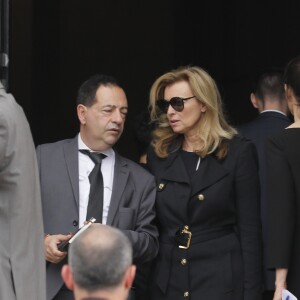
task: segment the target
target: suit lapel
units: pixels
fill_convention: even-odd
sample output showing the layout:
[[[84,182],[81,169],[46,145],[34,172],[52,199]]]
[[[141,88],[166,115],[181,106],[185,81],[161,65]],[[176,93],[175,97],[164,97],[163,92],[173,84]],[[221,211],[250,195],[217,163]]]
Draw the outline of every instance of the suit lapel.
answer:
[[[126,186],[129,174],[129,169],[126,162],[121,156],[116,153],[115,154],[114,179],[111,198],[108,215],[107,220],[107,225],[112,225],[121,200],[121,197]]]
[[[201,161],[199,169],[196,173],[196,175],[193,179],[192,184],[193,189],[192,190],[192,196],[202,190],[214,184],[218,181],[220,180],[228,174],[228,172],[215,158],[211,156],[204,157]]]
[[[78,155],[78,140],[77,135],[74,139],[70,140],[63,145],[64,155],[66,163],[70,181],[71,183],[73,192],[77,207],[79,208],[79,176]]]
[[[183,161],[181,156],[180,156],[178,150],[177,152],[173,153],[168,157],[166,161],[166,165],[164,173],[163,173],[161,178],[164,180],[179,182],[184,183],[189,183],[190,181],[189,176],[187,172]]]
[[[206,158],[201,159],[201,163],[198,171],[197,171],[195,176],[192,180],[192,187],[191,196],[213,184],[220,180],[228,174],[228,172],[217,159],[211,156],[204,157]],[[191,184],[190,178],[187,172],[182,156],[179,155],[179,151],[170,155],[166,162],[166,167],[164,172],[161,177],[163,182],[164,180],[185,183]]]

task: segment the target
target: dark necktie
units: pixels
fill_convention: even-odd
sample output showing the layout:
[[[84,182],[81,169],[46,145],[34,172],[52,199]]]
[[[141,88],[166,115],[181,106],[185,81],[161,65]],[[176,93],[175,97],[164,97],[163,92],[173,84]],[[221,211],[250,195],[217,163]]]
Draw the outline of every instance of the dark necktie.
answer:
[[[96,152],[91,152],[88,150],[79,150],[80,152],[89,156],[91,160],[96,164],[93,169],[89,175],[90,187],[89,200],[88,204],[86,220],[88,220],[92,217],[96,218],[96,223],[102,223],[103,205],[103,190],[104,188],[103,183],[103,179],[101,169],[101,164],[102,160],[107,156],[103,154]]]

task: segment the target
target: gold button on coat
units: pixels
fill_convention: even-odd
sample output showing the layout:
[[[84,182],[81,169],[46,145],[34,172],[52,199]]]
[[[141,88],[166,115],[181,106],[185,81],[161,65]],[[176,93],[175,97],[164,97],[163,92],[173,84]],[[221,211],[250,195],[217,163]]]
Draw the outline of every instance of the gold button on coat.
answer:
[[[186,298],[189,297],[189,292],[185,291],[187,292],[184,292],[183,296]]]
[[[182,265],[186,265],[187,261],[187,259],[183,258],[182,260],[181,258],[181,263]]]
[[[199,194],[198,196],[198,200],[203,201],[205,197],[204,196],[203,194]]]
[[[160,183],[159,185],[159,189],[162,190],[164,187],[165,186],[164,183]]]

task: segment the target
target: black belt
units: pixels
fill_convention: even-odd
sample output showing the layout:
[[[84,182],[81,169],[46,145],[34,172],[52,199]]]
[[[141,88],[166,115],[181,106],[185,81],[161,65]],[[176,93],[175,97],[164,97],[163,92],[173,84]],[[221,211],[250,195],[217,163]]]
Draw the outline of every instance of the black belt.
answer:
[[[180,229],[174,234],[161,233],[159,237],[160,242],[169,244],[173,244],[183,249],[188,249],[191,245],[213,239],[217,238],[233,233],[234,231],[233,227],[229,226],[226,227],[210,228],[195,231],[191,230],[187,225]]]

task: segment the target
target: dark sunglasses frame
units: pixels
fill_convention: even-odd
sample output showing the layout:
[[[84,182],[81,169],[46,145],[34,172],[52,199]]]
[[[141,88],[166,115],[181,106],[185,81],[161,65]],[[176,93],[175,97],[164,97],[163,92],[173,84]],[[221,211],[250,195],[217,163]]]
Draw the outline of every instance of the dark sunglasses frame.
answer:
[[[184,98],[178,97],[174,97],[172,98],[168,101],[164,99],[160,99],[156,101],[156,104],[159,109],[164,113],[168,113],[167,112],[170,104],[175,111],[179,112],[183,111],[184,107],[184,101],[186,101],[190,99],[195,98],[195,96],[191,96],[191,97]]]

